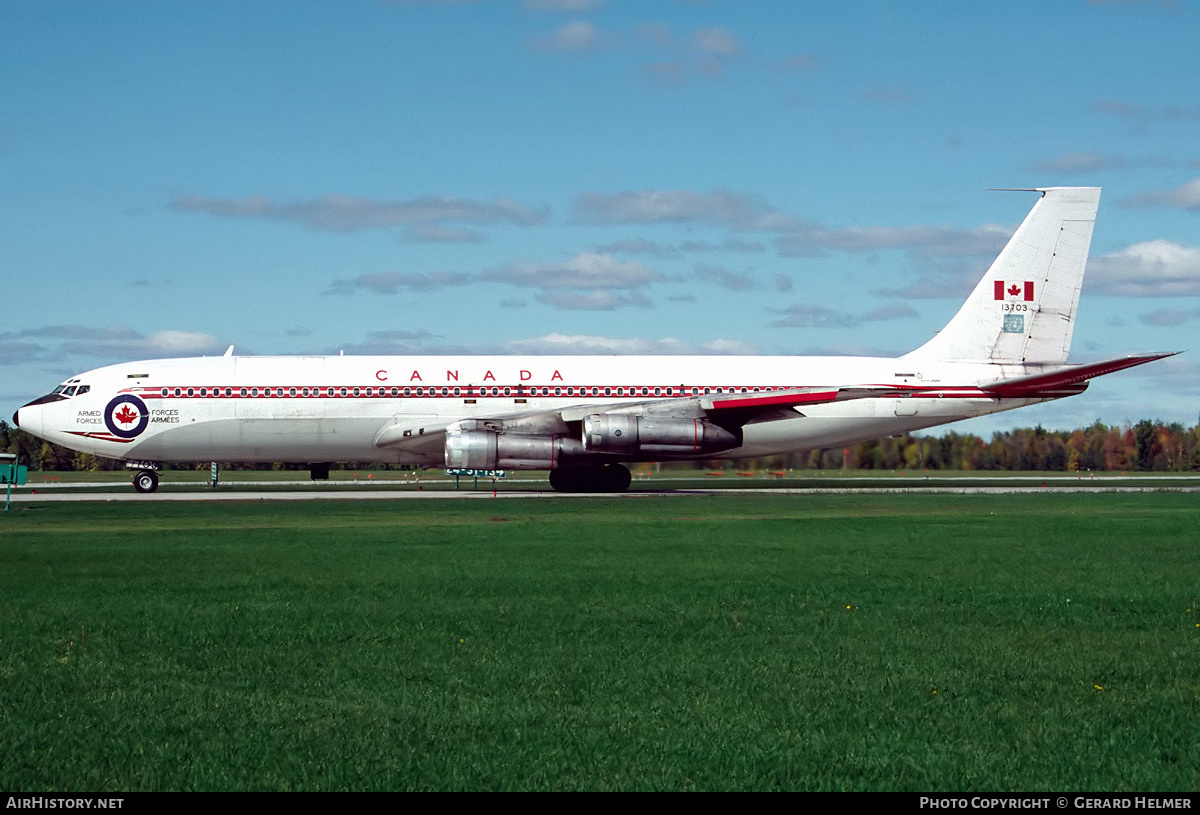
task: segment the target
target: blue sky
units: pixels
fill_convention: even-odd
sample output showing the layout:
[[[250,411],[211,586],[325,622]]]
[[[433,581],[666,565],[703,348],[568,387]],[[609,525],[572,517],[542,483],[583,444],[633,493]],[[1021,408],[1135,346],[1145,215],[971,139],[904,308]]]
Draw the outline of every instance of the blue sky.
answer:
[[[1192,349],[1189,354],[1096,381],[1081,397],[960,425],[976,433],[1040,422],[1050,429],[1153,418],[1194,424],[1200,408],[1200,141],[1200,6],[1186,2],[720,2],[589,0],[170,2],[8,0],[0,5],[0,272],[7,306],[0,328],[0,402],[10,411],[76,372],[127,359],[220,353],[231,343],[242,353],[638,353],[901,354],[921,344],[947,321],[1029,208],[1035,196],[986,188],[1079,185],[1104,187],[1071,357],[1080,363],[1139,351]]]

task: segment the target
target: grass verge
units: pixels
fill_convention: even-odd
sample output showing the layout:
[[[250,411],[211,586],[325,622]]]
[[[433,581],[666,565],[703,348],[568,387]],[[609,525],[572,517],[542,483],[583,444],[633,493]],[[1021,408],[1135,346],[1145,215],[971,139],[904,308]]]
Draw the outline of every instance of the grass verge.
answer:
[[[0,524],[0,788],[11,790],[631,789],[1193,790],[1200,786],[1200,640],[1194,495],[689,496],[513,502],[110,503],[23,505]]]

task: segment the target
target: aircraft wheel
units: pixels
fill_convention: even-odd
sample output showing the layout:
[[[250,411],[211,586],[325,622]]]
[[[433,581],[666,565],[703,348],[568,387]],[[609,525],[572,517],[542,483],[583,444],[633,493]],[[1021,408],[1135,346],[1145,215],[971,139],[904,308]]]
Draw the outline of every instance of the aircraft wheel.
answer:
[[[602,479],[603,483],[602,490],[606,492],[623,492],[627,490],[631,483],[632,477],[630,470],[622,464],[611,464],[605,466],[602,472],[603,476]]]
[[[623,492],[630,486],[632,476],[628,468],[620,464],[608,464],[606,465],[589,465],[558,468],[550,471],[549,482],[553,490],[565,492]]]
[[[133,480],[133,485],[136,490],[141,493],[152,493],[157,489],[159,480],[158,474],[150,470],[141,470],[136,473]]]
[[[549,476],[549,484],[555,491],[566,492],[571,491],[570,486],[571,479],[569,472],[564,472],[564,468],[557,468],[550,471]]]

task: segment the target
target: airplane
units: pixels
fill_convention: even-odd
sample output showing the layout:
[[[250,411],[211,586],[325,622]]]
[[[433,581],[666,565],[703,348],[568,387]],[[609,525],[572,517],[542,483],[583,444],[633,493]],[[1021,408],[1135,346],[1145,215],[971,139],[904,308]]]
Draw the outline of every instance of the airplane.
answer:
[[[21,429],[59,445],[127,462],[137,491],[154,492],[161,462],[218,461],[308,463],[313,479],[327,478],[331,461],[384,461],[416,468],[547,470],[554,490],[620,492],[632,483],[627,463],[752,457],[841,446],[1083,393],[1092,378],[1171,356],[1167,353],[1146,353],[1090,364],[1066,364],[1101,189],[1050,187],[1026,190],[1040,194],[1032,209],[953,319],[927,343],[897,358],[761,356],[237,356],[230,347],[223,356],[152,360],[109,365],[71,377],[48,394],[19,408],[12,419]]]

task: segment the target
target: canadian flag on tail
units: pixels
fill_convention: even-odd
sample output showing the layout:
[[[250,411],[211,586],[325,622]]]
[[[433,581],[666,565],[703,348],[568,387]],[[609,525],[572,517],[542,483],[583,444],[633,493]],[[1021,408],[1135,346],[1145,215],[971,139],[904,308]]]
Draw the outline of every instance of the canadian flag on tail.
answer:
[[[1000,280],[994,280],[994,300],[1022,299],[1028,301],[1034,301],[1034,281],[1017,282]]]

